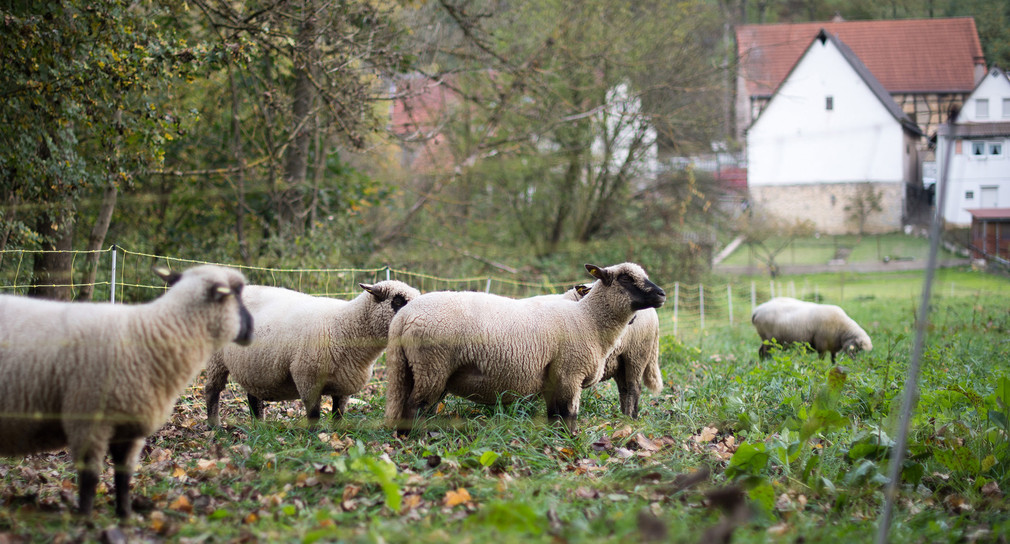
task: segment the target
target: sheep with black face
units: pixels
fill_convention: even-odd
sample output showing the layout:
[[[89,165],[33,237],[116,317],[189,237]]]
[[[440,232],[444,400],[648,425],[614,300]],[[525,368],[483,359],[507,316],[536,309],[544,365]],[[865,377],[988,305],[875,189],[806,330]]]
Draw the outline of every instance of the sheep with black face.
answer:
[[[302,400],[310,425],[320,418],[321,396],[332,396],[334,416],[340,417],[346,408],[349,396],[361,390],[371,377],[375,361],[386,347],[390,322],[398,312],[420,294],[416,289],[400,281],[388,280],[372,284],[358,284],[363,291],[351,301],[310,295],[283,288],[264,286],[248,286],[244,292],[245,301],[257,324],[257,339],[247,348],[233,349],[229,346],[214,355],[208,365],[205,392],[209,425],[220,425],[219,399],[230,375],[246,391],[252,417],[259,419],[262,415],[264,401]]]
[[[252,334],[252,319],[242,302],[244,278],[240,272],[205,264],[179,273],[160,268],[154,271],[171,286],[165,294],[152,302],[138,305],[60,302],[0,295],[0,455],[20,455],[68,447],[78,469],[79,509],[84,515],[91,512],[104,458],[108,450],[113,462],[117,515],[124,518],[131,513],[129,481],[146,437],[155,432],[168,418],[176,399],[216,350],[229,343],[249,344]]]
[[[562,421],[570,432],[576,432],[581,390],[601,380],[605,362],[636,311],[662,306],[666,295],[636,263],[625,263],[607,267],[586,264],[587,271],[598,280],[581,300],[518,300],[476,292],[433,292],[418,297],[392,320],[387,360],[386,422],[402,431],[412,428],[417,415],[433,408],[447,392],[480,403],[508,402],[533,395],[544,396],[549,421]]]

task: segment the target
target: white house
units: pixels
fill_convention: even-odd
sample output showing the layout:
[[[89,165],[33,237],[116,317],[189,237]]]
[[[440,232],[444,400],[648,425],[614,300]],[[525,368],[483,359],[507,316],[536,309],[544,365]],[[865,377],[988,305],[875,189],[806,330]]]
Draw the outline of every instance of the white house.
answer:
[[[748,188],[752,206],[789,220],[810,220],[822,234],[854,233],[860,226],[853,211],[858,203],[876,196],[882,209],[868,214],[862,226],[865,232],[886,232],[901,229],[903,220],[906,185],[918,179],[917,143],[922,133],[851,50],[834,35],[821,30],[776,90],[764,109],[747,131]]]
[[[953,126],[953,138],[947,126],[942,126],[938,132],[936,156],[938,171],[946,174],[947,190],[943,217],[949,226],[969,226],[972,219],[969,210],[989,208],[1010,208],[1010,159],[1007,147],[1010,142],[1010,80],[1005,72],[993,67],[979,83],[967,99]],[[951,164],[944,170],[944,162],[949,155]],[[952,143],[951,150],[947,150],[948,143]]]

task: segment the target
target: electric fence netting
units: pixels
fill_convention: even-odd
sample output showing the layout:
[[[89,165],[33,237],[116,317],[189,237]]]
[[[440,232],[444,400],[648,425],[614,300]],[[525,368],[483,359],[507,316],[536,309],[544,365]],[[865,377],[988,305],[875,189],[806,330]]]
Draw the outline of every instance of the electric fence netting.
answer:
[[[152,266],[160,265],[179,270],[203,264],[213,264],[235,268],[243,272],[249,283],[284,287],[317,296],[351,299],[362,292],[358,284],[393,279],[409,284],[423,293],[440,290],[485,292],[515,298],[562,293],[577,284],[592,281],[589,276],[558,280],[545,278],[539,281],[523,281],[508,277],[488,276],[449,278],[385,266],[376,268],[273,268],[224,263],[138,252],[114,245],[107,249],[95,251],[72,251],[73,273],[65,282],[43,286],[71,287],[75,299],[84,285],[92,286],[92,300],[133,303],[148,301],[163,293],[166,287],[151,271]],[[700,342],[708,331],[721,327],[750,327],[750,314],[757,305],[779,295],[835,304],[839,304],[871,296],[847,274],[838,274],[813,281],[809,278],[797,279],[742,279],[734,281],[701,283],[658,282],[667,291],[667,303],[659,310],[661,335],[676,337],[678,341],[688,344]],[[32,281],[34,258],[44,252],[37,250],[7,249],[0,252],[0,293],[26,295],[31,287],[41,285]],[[949,282],[938,287],[937,296],[979,296],[976,290]],[[84,257],[91,252],[100,256],[93,283],[85,283],[87,261]],[[906,296],[913,296],[911,287]]]

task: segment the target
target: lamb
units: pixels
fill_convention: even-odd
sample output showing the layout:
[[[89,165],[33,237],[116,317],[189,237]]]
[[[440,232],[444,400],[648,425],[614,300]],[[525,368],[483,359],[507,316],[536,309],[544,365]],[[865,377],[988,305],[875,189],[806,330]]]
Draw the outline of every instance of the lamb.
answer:
[[[216,350],[231,341],[248,345],[252,334],[252,319],[241,299],[245,279],[238,271],[206,264],[179,273],[160,268],[154,271],[171,286],[165,294],[148,304],[69,303],[0,295],[0,454],[9,457],[68,447],[78,470],[79,512],[86,515],[92,511],[102,463],[107,451],[112,455],[117,516],[124,518],[131,514],[130,479],[145,439],[166,421],[178,396]]]
[[[659,317],[655,308],[646,308],[635,313],[618,345],[607,358],[601,382],[612,379],[617,383],[621,413],[637,420],[639,413],[638,407],[642,383],[654,394],[658,394],[662,388],[662,377],[659,365]],[[574,300],[580,300],[590,289],[592,285],[578,285],[561,296]]]
[[[392,280],[359,285],[364,291],[351,301],[314,296],[282,288],[250,285],[245,292],[245,301],[256,320],[259,332],[255,341],[248,348],[236,349],[228,346],[213,356],[208,366],[205,390],[209,425],[220,426],[219,397],[230,375],[246,391],[252,417],[259,420],[262,416],[263,402],[302,399],[310,426],[318,422],[322,395],[333,396],[333,417],[342,417],[350,395],[360,391],[371,377],[374,363],[386,346],[389,324],[398,311],[419,295],[417,290],[400,281]]]
[[[774,340],[783,345],[794,343],[809,343],[822,359],[830,351],[832,364],[836,361],[836,353],[844,352],[850,355],[872,350],[872,343],[867,333],[838,306],[808,302],[786,297],[778,297],[760,305],[753,311],[751,320],[762,340],[759,357],[768,358],[770,347],[769,341]]]
[[[663,305],[666,293],[649,279],[643,268],[631,262],[604,268],[587,263],[586,268],[598,281],[581,301],[516,299],[475,292],[433,292],[420,296],[391,321],[387,357],[386,423],[402,434],[411,429],[418,414],[431,410],[447,392],[484,404],[505,403],[538,394],[544,398],[549,421],[561,421],[570,433],[576,433],[581,389],[597,382],[602,378],[604,363],[636,311]]]

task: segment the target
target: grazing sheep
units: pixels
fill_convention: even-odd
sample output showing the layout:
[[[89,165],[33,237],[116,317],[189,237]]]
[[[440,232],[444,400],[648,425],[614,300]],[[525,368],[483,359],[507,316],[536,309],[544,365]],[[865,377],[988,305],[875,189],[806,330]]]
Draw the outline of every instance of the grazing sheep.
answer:
[[[655,308],[646,308],[635,313],[618,345],[607,358],[601,382],[614,378],[618,388],[621,413],[637,419],[639,414],[638,408],[642,382],[654,394],[658,394],[662,388],[662,377],[659,365],[659,317]],[[589,290],[592,285],[580,285],[561,296],[574,300],[580,300]]]
[[[759,356],[766,359],[771,346],[767,343],[773,339],[782,345],[797,343],[808,343],[823,358],[824,354],[830,352],[833,364],[839,351],[852,355],[872,349],[872,343],[867,333],[838,306],[808,302],[786,297],[778,297],[760,305],[753,311],[751,320],[762,340]]]
[[[561,300],[512,299],[476,292],[433,292],[418,297],[392,320],[387,360],[386,423],[402,432],[410,430],[418,414],[432,409],[447,392],[480,403],[491,404],[539,394],[544,397],[549,421],[561,420],[569,431],[575,433],[581,390],[599,381],[606,359],[636,311],[661,306],[666,299],[663,290],[650,281],[644,270],[634,263],[625,263],[605,268],[587,264],[587,271],[599,280],[581,301]]]
[[[250,285],[245,289],[244,300],[257,322],[257,338],[249,347],[237,349],[227,346],[213,357],[208,365],[205,392],[209,425],[219,426],[219,397],[230,375],[247,393],[251,414],[256,420],[262,417],[263,401],[302,399],[310,425],[319,420],[321,395],[332,395],[334,417],[340,417],[345,409],[349,396],[361,390],[371,377],[374,362],[386,347],[390,322],[396,313],[420,293],[403,282],[392,280],[369,285],[359,284],[364,291],[351,301],[314,296],[282,288]]]
[[[249,343],[252,333],[252,318],[240,299],[245,280],[238,271],[205,264],[179,273],[161,269],[154,270],[172,287],[154,302],[138,305],[57,302],[5,295],[0,297],[0,455],[24,455],[68,446],[78,470],[79,509],[82,514],[91,513],[104,455],[109,451],[113,463],[117,516],[127,517],[131,511],[129,488],[131,475],[145,438],[167,421],[177,397],[215,351],[228,342]]]

